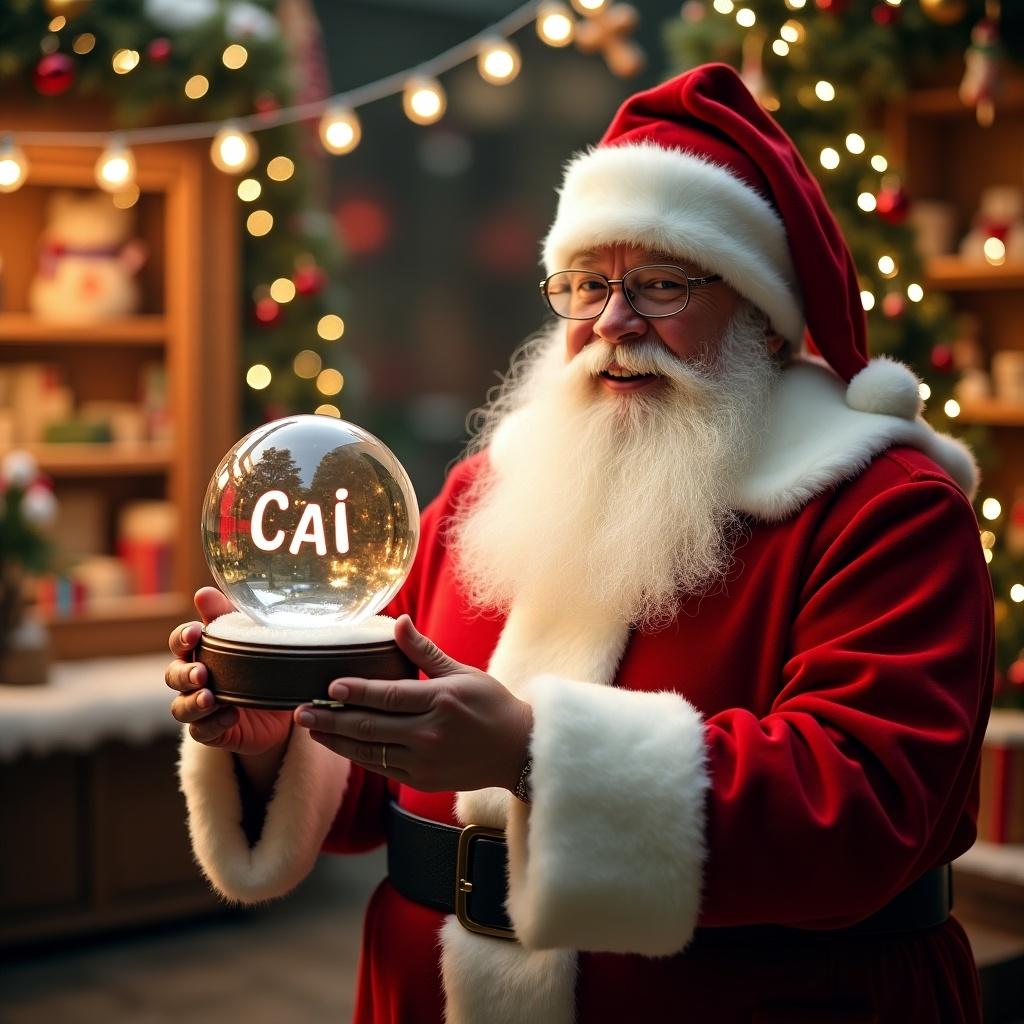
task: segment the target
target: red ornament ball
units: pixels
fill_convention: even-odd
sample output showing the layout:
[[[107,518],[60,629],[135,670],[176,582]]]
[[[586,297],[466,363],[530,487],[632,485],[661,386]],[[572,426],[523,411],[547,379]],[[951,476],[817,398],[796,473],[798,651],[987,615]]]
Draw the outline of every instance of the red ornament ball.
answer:
[[[273,113],[279,109],[280,105],[279,101],[273,94],[264,92],[255,97],[253,105],[256,113],[262,115],[267,115]]]
[[[838,16],[846,13],[850,5],[850,0],[814,0],[818,9]]]
[[[898,292],[890,292],[884,296],[881,306],[883,314],[891,319],[895,319],[901,316],[905,310],[905,302],[903,296]]]
[[[933,347],[930,356],[931,365],[938,371],[944,373],[950,372],[954,367],[954,358],[952,349],[948,346],[944,344],[939,344]]]
[[[898,186],[883,187],[876,197],[876,211],[879,216],[888,223],[895,225],[903,224],[909,215],[910,203],[909,197],[904,189]]]
[[[298,294],[304,296],[312,296],[321,292],[326,284],[327,275],[317,264],[308,264],[297,269],[293,276],[293,283]]]
[[[270,326],[278,322],[281,316],[281,305],[268,295],[256,301],[254,309],[255,318],[261,325]]]
[[[899,20],[900,12],[900,8],[891,6],[887,3],[878,3],[872,10],[872,17],[876,24],[883,25],[890,25],[894,24]]]
[[[1009,667],[1006,673],[1006,681],[1013,686],[1018,687],[1024,687],[1024,661],[1020,660],[1015,660]]]
[[[62,53],[52,53],[42,57],[35,66],[33,73],[33,85],[39,94],[45,96],[59,96],[66,92],[73,86],[76,76],[76,64],[69,55]]]
[[[149,59],[156,63],[163,63],[169,58],[172,52],[172,44],[169,38],[163,37],[159,37],[150,41],[146,48],[146,52]]]

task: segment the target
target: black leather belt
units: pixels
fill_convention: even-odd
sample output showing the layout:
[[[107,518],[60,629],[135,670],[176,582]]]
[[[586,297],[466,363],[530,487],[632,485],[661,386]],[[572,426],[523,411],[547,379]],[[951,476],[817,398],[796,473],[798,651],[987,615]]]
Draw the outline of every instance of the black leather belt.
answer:
[[[503,831],[471,825],[463,829],[438,823],[410,813],[392,802],[387,816],[389,880],[402,896],[445,913],[455,913],[462,926],[482,934],[511,939],[515,936],[505,909],[507,894],[507,848]],[[698,928],[695,937],[698,942],[803,936],[819,938],[823,935],[878,935],[911,931],[937,926],[948,918],[952,907],[952,871],[948,863],[929,870],[869,918],[848,927],[824,931],[768,925],[737,928]]]

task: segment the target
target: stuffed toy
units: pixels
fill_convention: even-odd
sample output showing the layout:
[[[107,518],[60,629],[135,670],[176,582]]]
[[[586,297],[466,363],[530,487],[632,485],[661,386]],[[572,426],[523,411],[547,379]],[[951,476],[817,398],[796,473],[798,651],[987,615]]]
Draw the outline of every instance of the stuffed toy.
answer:
[[[1019,187],[1012,186],[993,186],[985,189],[971,229],[961,242],[960,255],[966,260],[983,263],[986,259],[984,247],[986,240],[992,237],[999,239],[1005,245],[1005,261],[1016,261],[1024,259],[1024,194]]]
[[[108,194],[97,190],[93,192],[59,191],[52,197],[48,210],[48,223],[40,240],[39,265],[29,291],[29,308],[40,317],[51,320],[85,322],[134,313],[139,309],[139,293],[135,277],[146,256],[145,245],[134,237],[133,211],[117,208]]]

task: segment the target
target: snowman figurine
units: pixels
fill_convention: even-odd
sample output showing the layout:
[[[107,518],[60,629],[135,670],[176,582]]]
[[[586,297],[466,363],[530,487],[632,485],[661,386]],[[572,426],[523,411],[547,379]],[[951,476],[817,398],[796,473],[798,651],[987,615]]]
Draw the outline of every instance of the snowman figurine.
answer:
[[[107,193],[99,191],[85,192],[60,191],[53,196],[48,206],[48,222],[40,241],[38,271],[30,285],[29,305],[32,312],[47,320],[82,323],[135,313],[139,307],[139,293],[135,275],[146,259],[145,245],[134,237],[134,212],[116,207]]]

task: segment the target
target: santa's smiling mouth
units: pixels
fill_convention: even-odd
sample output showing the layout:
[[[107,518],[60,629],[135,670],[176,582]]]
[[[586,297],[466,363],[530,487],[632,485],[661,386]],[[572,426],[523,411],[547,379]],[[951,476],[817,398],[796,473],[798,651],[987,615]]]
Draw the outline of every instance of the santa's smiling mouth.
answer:
[[[649,373],[638,373],[620,368],[617,364],[600,371],[598,375],[605,385],[613,390],[630,390],[643,387],[659,379],[657,374]]]

